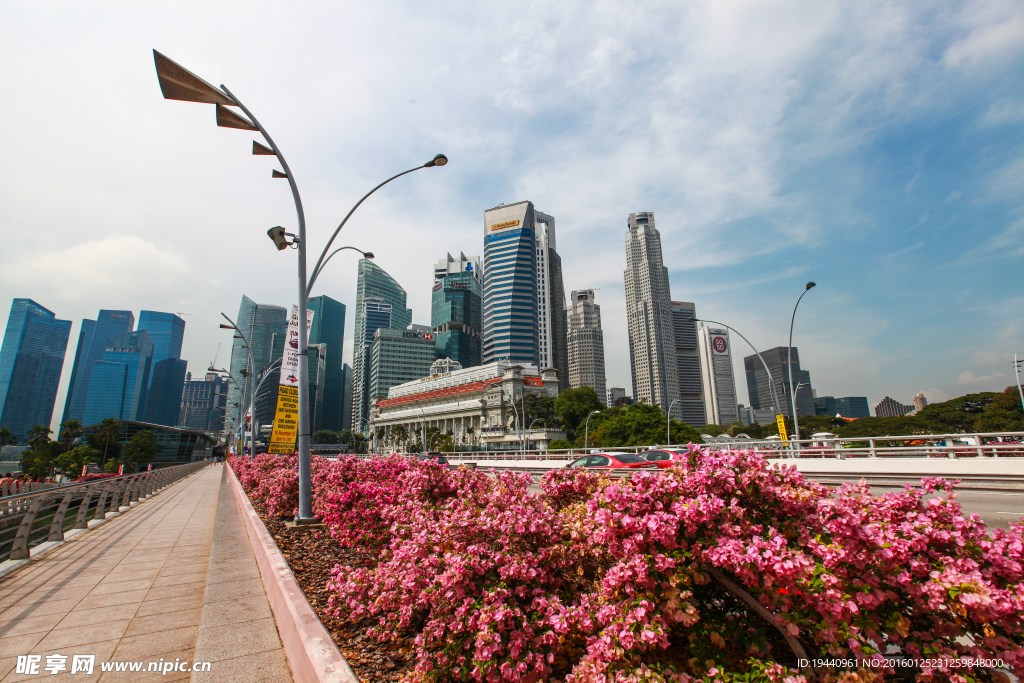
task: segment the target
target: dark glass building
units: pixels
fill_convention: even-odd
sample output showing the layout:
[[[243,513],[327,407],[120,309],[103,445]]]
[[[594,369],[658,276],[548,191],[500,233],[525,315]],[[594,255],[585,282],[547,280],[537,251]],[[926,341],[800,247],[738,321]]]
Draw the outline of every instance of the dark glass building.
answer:
[[[672,301],[670,305],[673,325],[679,394],[679,400],[673,412],[683,422],[693,427],[703,427],[707,425],[707,412],[704,403],[704,391],[696,322],[695,303]]]
[[[353,381],[353,368],[348,364],[344,364],[342,384],[343,389],[342,406],[342,415],[341,430],[352,430],[352,403]]]
[[[187,363],[180,358],[185,326],[185,321],[176,315],[170,313],[142,310],[139,315],[138,330],[147,332],[154,346],[145,399],[144,421],[148,423],[175,426],[180,415],[181,404],[187,367]]]
[[[844,417],[853,418],[863,418],[870,417],[870,411],[868,402],[866,397],[842,397],[835,399],[837,413]]]
[[[62,421],[73,420],[83,421],[94,364],[102,359],[109,337],[132,332],[135,321],[133,312],[122,310],[100,310],[96,320],[83,319],[63,414]]]
[[[501,360],[540,365],[540,318],[537,269],[538,259],[535,208],[530,200],[485,210],[484,272],[483,295],[483,340],[482,363],[487,364]]]
[[[175,428],[128,420],[122,420],[119,425],[119,442],[122,447],[126,446],[135,435],[142,431],[150,431],[156,438],[158,447],[152,463],[154,467],[177,465],[212,457],[218,442],[216,438],[202,430]],[[88,436],[100,425],[88,424],[83,429],[83,436]]]
[[[153,345],[147,332],[143,330],[109,337],[102,359],[94,364],[83,423],[87,425],[99,423],[106,418],[112,417],[122,420],[138,420],[144,405],[146,393],[146,379],[150,373]]]
[[[207,374],[204,380],[193,380],[189,372],[186,377],[181,403],[181,410],[177,425],[184,428],[209,432],[220,432],[223,428],[225,418],[226,400],[225,381],[218,375],[213,373]]]
[[[42,424],[50,426],[54,405],[70,332],[71,321],[57,319],[53,313],[30,299],[16,298],[13,302],[0,353],[0,426],[8,428],[19,441],[23,440],[31,427]]]
[[[314,418],[312,431],[326,430],[337,431],[342,430],[344,393],[343,383],[344,375],[342,358],[344,338],[346,309],[345,305],[327,296],[319,296],[308,299],[308,308],[315,312],[309,336],[309,344],[321,344],[321,355],[324,361],[324,376],[322,384],[322,400],[313,412]]]
[[[287,330],[289,311],[283,307],[273,305],[257,304],[243,294],[238,315],[235,321],[251,344],[251,352],[256,368],[250,370],[248,356],[242,340],[236,333],[234,336],[229,370],[234,380],[228,390],[229,398],[232,403],[243,406],[241,413],[244,416],[250,404],[250,396],[253,385],[253,375],[258,375],[266,368],[275,362],[280,360],[283,347],[283,338]],[[239,414],[238,409],[228,410],[226,418],[226,430],[231,431],[237,429]],[[275,350],[274,343],[275,334],[282,342],[279,348]]]
[[[385,328],[377,330],[372,346],[371,354],[369,392],[371,398],[387,397],[389,388],[407,382],[429,376],[431,367],[436,359],[435,345],[432,333],[410,330],[389,329]]]
[[[482,359],[481,335],[482,317],[482,290],[476,275],[469,271],[447,274],[433,284],[431,315],[431,325],[435,337],[437,358],[449,358],[458,362],[465,368],[481,365]]]
[[[786,417],[792,417],[788,364],[789,360],[789,347],[776,347],[760,353],[771,372],[782,414]],[[748,394],[751,406],[756,409],[774,409],[772,395],[767,373],[756,355],[744,357],[744,364],[748,388]],[[814,416],[816,412],[809,372],[800,368],[798,348],[792,346],[793,383],[799,387],[796,403],[798,416]]]
[[[369,416],[371,346],[377,331],[391,326],[393,308],[390,303],[375,297],[361,299],[360,312],[360,336],[355,339],[354,349],[355,363],[353,375],[353,399],[351,417],[352,430],[362,431]]]

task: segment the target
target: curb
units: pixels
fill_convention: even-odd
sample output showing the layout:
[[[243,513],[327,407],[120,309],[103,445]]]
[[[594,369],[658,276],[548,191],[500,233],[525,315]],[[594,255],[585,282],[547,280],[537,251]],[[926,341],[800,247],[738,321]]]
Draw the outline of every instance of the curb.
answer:
[[[285,651],[295,679],[300,683],[359,683],[359,680],[310,605],[283,555],[254,509],[232,468],[227,464],[231,489],[240,510]]]

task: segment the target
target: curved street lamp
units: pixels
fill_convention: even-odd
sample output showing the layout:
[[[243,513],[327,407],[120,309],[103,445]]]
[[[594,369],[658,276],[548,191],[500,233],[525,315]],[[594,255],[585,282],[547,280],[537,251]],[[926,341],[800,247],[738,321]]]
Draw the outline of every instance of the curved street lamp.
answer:
[[[585,446],[584,450],[586,451],[588,448],[589,426],[589,420],[591,416],[601,411],[595,409],[589,413],[586,420],[585,431]]]
[[[252,388],[255,375],[255,363],[251,351],[251,346],[244,334],[231,319],[222,312],[222,316],[228,321],[229,325],[220,324],[220,328],[225,329],[233,329],[238,333],[244,342],[249,363],[249,377],[248,384]],[[255,412],[254,407],[255,391],[251,391],[250,400],[250,455],[255,458],[255,435],[254,430]],[[244,424],[240,415],[239,420],[242,428],[242,432],[240,437],[240,441],[244,441]]]
[[[734,332],[738,335],[752,348],[764,367],[767,375],[777,416],[782,416],[780,405],[775,387],[770,370],[759,352],[747,338],[734,328],[723,323],[706,319],[695,319],[696,322],[704,322],[722,326]]]
[[[365,252],[353,246],[346,246],[333,250],[327,257],[320,266],[318,271],[313,276],[311,279],[307,296],[311,291],[313,282],[326,265],[327,263],[334,255],[343,250],[353,250],[358,252],[365,258],[370,259],[374,259],[374,254],[371,252]]]
[[[787,359],[789,387],[793,388],[792,369],[792,336],[796,310],[803,296],[812,288],[816,286],[815,282],[811,281],[806,283],[805,288],[795,304],[791,318]],[[791,397],[792,413],[794,424],[794,448],[799,452],[799,445],[800,435],[796,404],[796,391],[791,389]]]
[[[523,442],[523,437],[521,429],[521,421],[519,415],[519,411],[515,404],[514,400],[507,390],[499,384],[498,387],[510,401],[516,416],[516,430],[519,442],[521,456],[524,449]]]
[[[666,441],[666,445],[671,445],[670,428],[671,415],[672,407],[682,399],[676,397],[670,404],[669,409],[667,413],[666,420],[666,435],[667,433]]]
[[[299,507],[295,523],[311,523],[315,521],[312,511],[310,457],[308,362],[308,332],[305,324],[308,294],[321,269],[327,253],[337,235],[358,206],[378,189],[392,180],[419,169],[444,166],[449,159],[441,153],[424,164],[395,175],[379,184],[361,198],[345,217],[328,241],[313,271],[313,276],[307,283],[305,218],[300,196],[294,176],[287,162],[267,131],[246,106],[225,86],[215,87],[155,50],[154,61],[162,93],[165,99],[215,104],[217,126],[260,132],[267,145],[254,141],[252,153],[256,155],[276,156],[284,171],[273,170],[272,177],[288,179],[297,215],[298,232],[289,244],[282,228],[272,228],[268,233],[280,250],[292,245],[298,246],[298,348],[298,414],[297,445],[299,461]],[[238,107],[248,118],[238,115],[228,107]]]

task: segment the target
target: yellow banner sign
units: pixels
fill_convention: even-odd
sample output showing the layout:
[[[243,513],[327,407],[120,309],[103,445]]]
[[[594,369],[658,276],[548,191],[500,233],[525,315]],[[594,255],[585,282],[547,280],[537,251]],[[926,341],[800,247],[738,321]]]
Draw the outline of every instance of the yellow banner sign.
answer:
[[[782,415],[776,415],[777,422],[779,433],[782,443],[783,443],[788,445],[788,435],[784,419]]]
[[[298,421],[298,387],[282,385],[278,389],[278,397],[273,430],[267,452],[275,454],[294,454],[297,439]]]
[[[519,221],[517,218],[516,220],[508,221],[492,225],[490,229],[493,231],[504,228],[511,227],[519,225]]]

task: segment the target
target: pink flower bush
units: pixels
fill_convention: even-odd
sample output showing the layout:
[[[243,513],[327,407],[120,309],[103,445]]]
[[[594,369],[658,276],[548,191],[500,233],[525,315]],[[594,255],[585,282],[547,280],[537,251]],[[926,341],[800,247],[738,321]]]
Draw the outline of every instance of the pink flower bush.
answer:
[[[976,516],[964,517],[948,482],[924,479],[922,486],[873,498],[864,483],[833,490],[807,480],[792,468],[775,469],[752,451],[712,452],[691,445],[690,457],[668,469],[619,480],[581,470],[557,470],[541,479],[541,495],[528,495],[526,475],[450,469],[397,456],[314,462],[314,507],[339,543],[376,549],[381,559],[373,568],[336,567],[333,572],[334,606],[356,619],[373,618],[372,636],[385,640],[410,630],[416,633],[417,665],[409,681],[564,681],[571,683],[704,680],[803,683],[812,680],[870,683],[894,672],[881,655],[893,653],[916,660],[999,659],[1018,674],[1024,666],[1024,525],[988,532]],[[232,461],[249,495],[277,509],[290,505],[290,459]],[[990,680],[981,667],[953,668],[932,662],[918,671],[920,680],[961,682]],[[877,660],[877,665],[797,670],[797,658]]]

